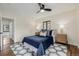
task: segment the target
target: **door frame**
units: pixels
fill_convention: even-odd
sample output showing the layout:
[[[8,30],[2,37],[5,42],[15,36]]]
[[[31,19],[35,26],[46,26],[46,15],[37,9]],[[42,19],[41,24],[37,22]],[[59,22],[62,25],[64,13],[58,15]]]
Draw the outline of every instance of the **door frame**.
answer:
[[[14,41],[14,19],[5,17],[0,17],[0,28],[1,26],[0,30],[0,34],[1,46],[1,50],[3,50],[3,24],[2,20],[5,18],[6,19],[8,19],[12,21],[12,26],[13,28],[12,33],[12,37]]]

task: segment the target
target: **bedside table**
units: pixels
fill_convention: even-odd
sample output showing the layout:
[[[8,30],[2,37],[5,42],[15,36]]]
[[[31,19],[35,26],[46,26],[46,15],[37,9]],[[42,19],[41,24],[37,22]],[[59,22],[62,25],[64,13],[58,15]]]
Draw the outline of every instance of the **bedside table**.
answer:
[[[67,37],[67,35],[65,34],[56,34],[55,39],[56,43],[68,44]]]
[[[40,32],[35,32],[35,35],[39,36],[40,34]]]

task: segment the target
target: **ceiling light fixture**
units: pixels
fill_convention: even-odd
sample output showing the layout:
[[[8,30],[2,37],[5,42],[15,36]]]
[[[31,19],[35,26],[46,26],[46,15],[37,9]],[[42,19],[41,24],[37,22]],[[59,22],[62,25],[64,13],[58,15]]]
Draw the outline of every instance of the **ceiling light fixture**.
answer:
[[[53,10],[49,8],[45,8],[47,7],[42,3],[38,3],[38,5],[40,8],[41,9],[37,11],[37,13],[47,11],[51,11]]]
[[[44,12],[43,8],[40,12]]]

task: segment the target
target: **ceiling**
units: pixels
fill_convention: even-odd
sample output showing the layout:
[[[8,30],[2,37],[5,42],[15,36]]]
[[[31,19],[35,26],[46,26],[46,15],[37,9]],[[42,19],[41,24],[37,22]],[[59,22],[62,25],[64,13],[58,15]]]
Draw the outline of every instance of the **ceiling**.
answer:
[[[55,14],[65,11],[73,9],[79,7],[79,4],[75,3],[45,3],[45,4],[47,8],[51,8],[53,10],[50,12],[45,12],[36,14],[38,13],[36,13],[39,9],[39,8],[38,4],[34,3],[0,3],[0,11],[4,13],[1,14],[5,13],[9,13],[14,14],[25,17],[31,17],[38,18],[49,15],[54,14]]]

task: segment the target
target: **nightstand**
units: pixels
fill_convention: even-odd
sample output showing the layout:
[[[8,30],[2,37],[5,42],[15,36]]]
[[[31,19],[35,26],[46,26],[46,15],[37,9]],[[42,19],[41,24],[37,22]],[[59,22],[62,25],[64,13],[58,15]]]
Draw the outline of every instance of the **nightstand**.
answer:
[[[67,35],[65,34],[56,34],[55,39],[56,44],[57,43],[68,44],[67,37]]]
[[[40,34],[40,32],[35,32],[35,35],[39,36]]]

